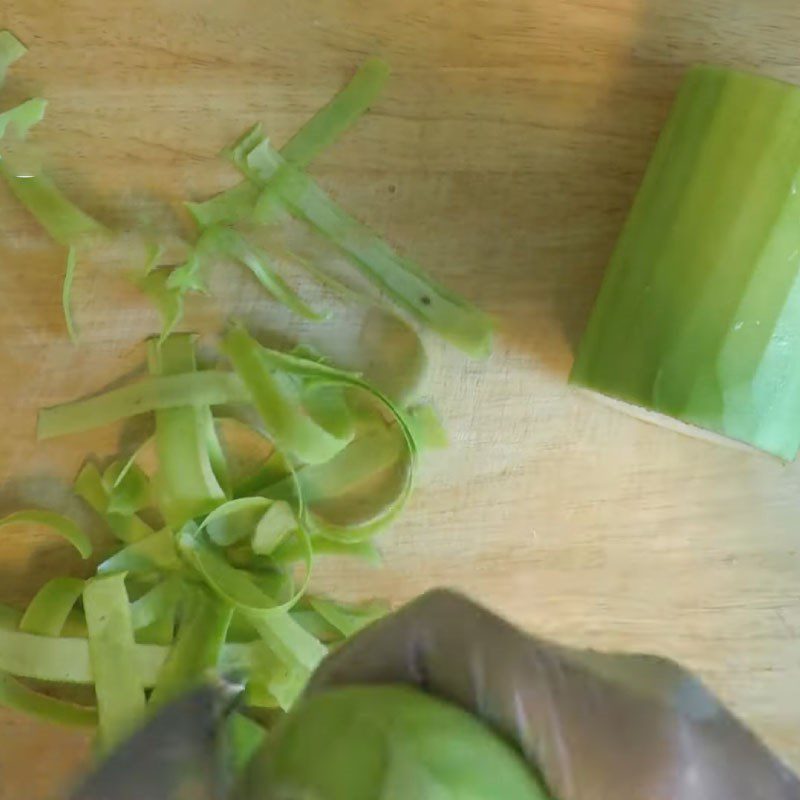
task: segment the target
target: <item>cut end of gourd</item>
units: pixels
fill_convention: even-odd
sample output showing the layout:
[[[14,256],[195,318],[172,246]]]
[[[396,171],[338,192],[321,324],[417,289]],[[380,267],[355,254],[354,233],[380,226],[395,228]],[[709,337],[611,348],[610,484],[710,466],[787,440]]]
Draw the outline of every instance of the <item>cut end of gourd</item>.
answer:
[[[714,444],[721,445],[731,449],[753,453],[765,454],[765,452],[751,445],[680,420],[662,413],[651,410],[620,399],[611,397],[591,389],[579,387],[578,392],[608,407],[652,425],[676,432],[684,436]],[[780,459],[780,456],[770,453],[766,454]]]

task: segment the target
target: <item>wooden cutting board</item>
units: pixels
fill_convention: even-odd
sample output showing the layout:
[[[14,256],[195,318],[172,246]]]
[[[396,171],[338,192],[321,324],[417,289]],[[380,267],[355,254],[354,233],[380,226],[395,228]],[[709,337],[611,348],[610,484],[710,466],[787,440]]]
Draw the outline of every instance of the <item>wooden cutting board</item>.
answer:
[[[100,219],[118,226],[180,231],[180,199],[206,197],[235,180],[216,153],[257,120],[279,144],[335,92],[366,56],[379,53],[391,63],[395,77],[371,114],[314,165],[313,174],[343,203],[497,318],[495,355],[479,364],[431,340],[427,394],[436,399],[452,434],[452,447],[429,461],[410,509],[382,543],[387,563],[380,569],[333,562],[321,571],[318,584],[348,598],[379,594],[400,602],[435,584],[460,587],[531,630],[574,643],[668,654],[693,668],[792,765],[800,767],[800,468],[646,426],[573,393],[565,384],[572,357],[614,243],[684,69],[697,61],[736,66],[800,83],[800,9],[793,0],[320,0],[127,0],[4,0],[0,20],[32,48],[13,70],[1,97],[3,107],[38,92],[50,98],[49,116],[33,138],[62,186]],[[105,386],[142,363],[141,339],[156,329],[157,319],[125,281],[126,253],[81,265],[74,288],[81,347],[66,340],[59,306],[63,257],[4,190],[0,190],[0,409],[4,422],[0,464],[0,511],[37,503],[63,505],[68,482],[87,453],[111,454],[119,441],[118,429],[41,445],[34,441],[35,410]],[[65,781],[87,751],[85,738],[0,711],[0,798],[44,798]],[[50,540],[7,531],[0,538],[0,600],[23,603],[48,576],[85,569]],[[251,282],[231,270],[215,277],[216,297],[192,303],[187,325],[212,337],[230,312],[268,328],[281,317]],[[348,317],[330,323],[351,337],[357,322]]]

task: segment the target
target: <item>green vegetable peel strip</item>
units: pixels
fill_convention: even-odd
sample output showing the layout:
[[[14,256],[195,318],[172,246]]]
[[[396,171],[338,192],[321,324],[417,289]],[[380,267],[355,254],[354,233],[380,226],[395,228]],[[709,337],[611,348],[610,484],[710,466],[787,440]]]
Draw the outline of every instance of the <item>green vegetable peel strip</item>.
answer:
[[[257,612],[268,615],[282,613],[291,609],[304,594],[310,579],[312,555],[310,540],[302,528],[298,528],[297,534],[301,539],[306,569],[304,578],[300,586],[287,598],[282,600],[268,594],[258,586],[252,574],[246,570],[239,569],[231,565],[221,552],[210,543],[202,531],[182,533],[180,539],[181,550],[200,573],[208,584],[219,596],[238,610],[248,612]]]
[[[270,437],[281,450],[303,462],[310,463],[320,463],[328,460],[345,446],[348,440],[337,438],[315,423],[298,408],[296,399],[289,394],[286,387],[269,369],[265,369],[260,353],[260,346],[241,328],[235,327],[226,336],[223,343],[223,350],[230,360],[241,380],[248,388]]]
[[[289,504],[282,501],[270,502],[269,507],[258,522],[252,538],[251,547],[256,554],[265,555],[271,555],[282,542],[292,533],[298,530],[298,522]],[[305,551],[312,548],[305,547],[308,543],[304,536],[298,539]]]
[[[12,126],[18,138],[25,138],[30,130],[44,118],[47,102],[42,98],[32,98],[15,107],[4,112],[0,113],[0,140],[4,137],[8,128]]]
[[[177,552],[173,533],[170,528],[164,528],[118,551],[100,564],[97,569],[99,574],[130,573],[145,578],[162,573],[171,573],[181,569],[182,563]]]
[[[282,152],[284,157],[299,168],[307,167],[319,153],[332,143],[364,114],[382,89],[388,75],[388,65],[379,59],[370,59],[357,72],[350,82],[287,143]],[[182,313],[182,296],[188,290],[205,290],[199,274],[206,257],[207,232],[216,226],[234,223],[249,217],[256,205],[261,190],[250,181],[246,181],[203,203],[186,203],[187,208],[203,232],[193,254],[186,263],[167,280],[166,287],[179,293],[168,301],[164,300],[164,290],[158,290],[161,294],[159,303],[171,305],[173,325]],[[273,296],[301,316],[316,320],[320,316],[306,305],[269,266],[266,255],[255,249],[242,249],[241,242],[235,246],[239,252],[230,254],[237,260],[244,262]],[[334,278],[325,281],[340,290],[344,288]],[[253,134],[249,131],[242,140]],[[179,309],[177,298],[181,298]]]
[[[390,612],[388,604],[380,602],[375,602],[358,605],[347,605],[320,597],[309,597],[308,601],[311,607],[346,637],[351,637],[367,626]]]
[[[383,88],[389,73],[388,65],[379,59],[371,59],[362,65],[351,80],[324,108],[320,109],[284,147],[281,152],[285,159],[299,168],[305,168],[326,148],[332,144],[365,113]],[[234,223],[246,217],[254,207],[259,195],[259,188],[248,182],[244,182],[205,202],[185,204],[201,228],[216,224]]]
[[[319,283],[327,288],[336,296],[346,302],[351,302],[358,306],[371,307],[380,307],[384,305],[380,297],[373,297],[363,290],[350,285],[343,280],[327,272],[323,267],[319,266],[313,258],[307,258],[286,247],[278,248],[279,255],[289,261],[298,265],[307,272]]]
[[[342,639],[342,634],[337,628],[326,621],[323,616],[310,607],[298,607],[292,611],[292,618],[308,632],[324,644],[328,645],[340,642]]]
[[[406,418],[415,438],[422,450],[436,450],[446,448],[449,443],[448,435],[435,408],[429,404],[418,404],[406,410]]]
[[[45,439],[89,430],[143,413],[184,406],[218,405],[248,402],[249,396],[237,377],[229,373],[207,371],[144,379],[132,384],[89,399],[44,409],[39,412],[38,438]]]
[[[227,750],[229,754],[229,769],[232,775],[237,775],[243,770],[260,748],[266,736],[266,731],[260,724],[250,719],[242,713],[234,712],[225,721]]]
[[[150,700],[151,705],[160,706],[172,699],[191,685],[199,683],[208,672],[216,668],[231,619],[233,608],[219,600],[202,587],[193,586],[185,601],[185,607],[182,612],[182,619],[177,638],[160,672]]]
[[[310,674],[327,654],[327,648],[304,630],[288,613],[270,614],[264,614],[256,612],[247,612],[246,617],[265,642],[272,648],[279,657],[288,661],[294,661],[306,669]]]
[[[342,387],[321,386],[313,384],[303,387],[302,399],[303,405],[311,417],[328,432],[340,439],[351,441],[355,435],[355,416],[347,401],[346,392]]]
[[[90,665],[87,641],[82,639],[41,636],[0,628],[0,670],[17,676],[48,681],[71,683],[92,683],[93,679]],[[140,660],[139,665],[140,669],[145,665]],[[159,663],[164,656],[160,654]]]
[[[259,354],[266,367],[281,369],[296,376],[315,381],[320,385],[345,386],[363,390],[376,399],[389,413],[397,425],[405,452],[402,463],[404,479],[400,490],[392,502],[375,518],[354,526],[335,525],[304,509],[300,517],[302,524],[311,534],[344,541],[361,541],[374,535],[388,525],[401,511],[412,490],[417,461],[418,449],[413,433],[402,411],[388,398],[356,375],[310,360],[260,347]],[[373,458],[382,458],[382,450],[365,446],[356,439],[351,445],[328,464],[307,467],[299,471],[300,495],[304,497],[303,474],[307,470],[312,478],[316,472],[318,482],[322,483],[320,476],[328,476],[336,481],[359,470],[361,463],[367,463],[369,471],[383,465],[382,459],[377,465]],[[286,485],[281,482],[279,499],[286,499]],[[273,496],[268,486],[263,492],[268,496]],[[357,451],[355,458],[352,451]]]
[[[131,617],[136,639],[138,643],[168,644],[173,640],[177,608],[183,588],[180,578],[174,576],[160,582],[131,604]]]
[[[44,409],[39,412],[37,435],[40,440],[89,430],[143,413],[186,406],[197,407],[247,402],[250,397],[235,374],[212,371],[152,377],[89,399]]]
[[[160,500],[159,505],[166,521],[176,530],[193,517],[209,512],[226,501],[225,492],[214,469],[213,455],[219,446],[214,440],[216,436],[209,405],[198,403],[181,407],[166,408],[156,412],[156,447],[159,459],[159,471],[157,477],[157,489]],[[160,345],[154,340],[149,341],[148,358],[151,373],[174,378],[187,377],[179,373],[192,373],[196,370],[193,336],[180,334],[171,336]]]
[[[258,521],[272,504],[271,500],[261,497],[245,497],[228,501],[215,509],[204,519],[199,529],[207,531],[209,536],[214,543],[220,546],[228,546],[234,544],[244,538],[252,537]]]
[[[101,225],[82,211],[64,196],[51,180],[43,175],[19,175],[8,167],[4,161],[0,160],[0,173],[19,202],[25,206],[54,240],[68,248],[65,275],[62,292],[62,303],[67,331],[74,341],[76,336],[71,310],[70,294],[77,264],[77,248],[91,239],[105,232]]]
[[[258,658],[250,679],[247,684],[245,697],[248,705],[258,708],[280,708],[288,712],[308,681],[308,671],[291,658],[287,662],[277,656],[272,647],[259,640]]]
[[[336,204],[310,177],[287,162],[266,140],[262,141],[247,152],[236,151],[234,161],[247,176],[263,187],[255,214],[257,221],[265,221],[274,213],[273,208],[284,203],[296,215],[304,219],[345,251],[364,275],[383,289],[404,308],[443,337],[472,356],[481,357],[488,355],[491,347],[491,324],[486,316],[460,298],[431,281],[417,264],[399,255],[384,241]]]
[[[416,465],[416,444],[398,409],[386,400],[391,413],[397,414],[398,432],[376,431],[356,439],[328,462],[301,467],[275,479],[270,470],[264,472],[273,479],[254,481],[248,489],[276,501],[286,501],[295,507],[295,514],[309,534],[314,554],[347,555],[364,558],[373,563],[381,563],[380,554],[366,541],[386,528],[402,510],[411,492]],[[310,508],[315,503],[345,494],[376,473],[398,462],[402,465],[403,483],[393,499],[372,517],[357,524],[337,525],[323,519]],[[303,554],[294,540],[279,542],[273,555],[283,563],[298,560]],[[358,379],[345,373],[340,373],[353,382]]]
[[[0,520],[0,527],[16,524],[28,523],[38,525],[52,530],[73,545],[84,559],[90,558],[93,550],[91,542],[87,534],[78,527],[72,520],[58,513],[40,510],[23,510],[11,514]]]
[[[365,479],[395,463],[403,454],[403,443],[398,436],[393,436],[384,430],[378,430],[359,437],[340,453],[324,464],[307,466],[299,470],[297,476],[305,504],[311,505],[342,495],[355,488]],[[267,486],[264,490],[271,498],[285,498],[293,489],[287,478],[277,483]]]
[[[366,525],[360,525],[356,529],[330,526],[318,520],[307,510],[307,500],[321,499],[321,476],[329,476],[331,493],[342,491],[363,476],[385,467],[403,450],[394,436],[389,457],[382,443],[368,438],[356,440],[329,462],[316,466],[305,466],[295,470],[282,459],[285,469],[263,468],[255,479],[247,483],[252,492],[261,491],[268,504],[267,511],[256,528],[251,546],[255,552],[268,552],[278,566],[307,560],[307,540],[314,555],[350,556],[363,559],[375,565],[382,563],[380,553],[365,537],[374,535],[393,519],[402,506],[408,494],[405,487],[383,513]],[[266,432],[236,420],[239,425],[259,436],[266,437]],[[291,530],[295,532],[303,519],[303,533],[289,537],[288,513],[292,519]],[[277,507],[283,521],[270,519],[270,512]],[[413,475],[413,461],[409,460],[405,470],[409,478]],[[251,509],[255,497],[248,495],[242,498]],[[325,538],[326,533],[338,537],[346,533],[344,538]],[[281,455],[276,450],[269,463]],[[330,369],[325,373],[327,381],[331,379]],[[341,372],[357,382],[357,377]],[[286,504],[294,511],[284,511]],[[277,523],[277,532],[271,527]]]
[[[41,98],[32,98],[12,108],[0,113],[0,141],[4,138],[10,127],[19,139],[24,139],[32,128],[42,120],[46,111],[47,101]],[[25,47],[8,31],[1,31],[0,36],[0,85],[2,85],[8,66],[27,51]],[[8,168],[3,161],[3,157],[0,153],[0,169],[4,175],[13,175],[13,171]]]
[[[70,637],[85,638],[87,634],[84,616],[82,610],[74,609],[68,614],[61,631],[61,636]],[[18,631],[19,626],[21,622],[25,612],[11,607],[4,604],[0,604],[0,629],[10,632]],[[1,672],[4,667],[0,667]]]
[[[169,287],[170,271],[163,269],[157,268],[162,254],[162,248],[157,245],[150,247],[143,273],[134,282],[140,290],[151,299],[156,306],[162,318],[162,331],[158,340],[162,342],[173,332],[183,315],[184,303],[184,292],[179,288]]]
[[[326,315],[317,313],[310,307],[305,302],[274,269],[267,254],[253,245],[242,235],[231,229],[216,228],[208,230],[205,235],[210,237],[211,246],[217,253],[245,265],[266,290],[278,301],[297,315],[313,321],[319,321],[326,318]]]
[[[68,334],[73,343],[77,343],[77,335],[72,315],[71,300],[72,287],[77,266],[77,251],[75,245],[69,245],[62,289],[62,309]]]
[[[373,566],[380,566],[383,562],[383,558],[374,543],[368,540],[341,541],[318,535],[311,538],[312,548],[315,557],[327,556],[346,557],[361,559]],[[291,564],[303,557],[302,552],[294,540],[282,541],[270,555],[273,561],[279,565]]]
[[[94,579],[88,582],[84,591],[84,606],[89,636],[88,642],[91,666],[97,699],[99,719],[99,735],[103,749],[107,751],[134,730],[143,719],[145,707],[144,685],[135,658],[135,644],[129,604],[124,582],[124,574]]]
[[[15,61],[25,55],[27,49],[9,30],[2,30],[0,33],[0,87],[3,84],[7,70]]]
[[[19,629],[28,633],[49,636],[59,636],[70,613],[75,604],[82,594],[85,585],[83,580],[69,577],[56,577],[43,586],[29,604],[19,624]]]
[[[94,463],[87,461],[78,473],[73,484],[73,491],[90,505],[98,513],[104,514],[107,510],[109,499],[109,493],[104,484],[100,472]]]
[[[39,693],[20,682],[10,675],[0,672],[0,705],[10,708],[38,717],[47,721],[70,726],[80,727],[97,725],[98,717],[96,709],[67,702]]]
[[[163,325],[160,337],[162,341],[170,335],[181,320],[184,310],[184,294],[181,290],[169,286],[169,272],[164,269],[157,269],[138,279],[137,285],[154,303],[161,314]]]
[[[132,460],[127,462],[114,461],[105,471],[101,478],[108,493],[108,509],[109,513],[132,515],[149,505],[151,500],[151,489],[150,482],[146,475]]]
[[[60,638],[34,635],[0,627],[0,671],[21,677],[60,683],[93,684],[95,680],[90,661],[88,640],[81,638]],[[159,671],[169,652],[169,647],[150,644],[136,644],[131,654],[132,661],[144,687],[151,687],[155,685]],[[252,643],[240,644],[226,643],[220,655],[220,669],[249,671],[257,656]]]
[[[287,613],[267,614],[255,612],[247,612],[245,616],[257,632],[270,651],[274,652],[287,669],[285,683],[270,686],[270,691],[279,695],[282,707],[286,708],[292,705],[304,687],[309,677],[327,654],[327,648],[314,636],[307,631],[293,618]]]
[[[281,153],[285,159],[299,168],[307,168],[314,158],[330,146],[363,115],[381,92],[389,76],[389,65],[379,58],[370,58],[361,66],[348,84],[323,108],[316,113],[282,148]]]
[[[113,534],[122,542],[127,543],[138,541],[154,533],[153,529],[136,514],[122,514],[109,511],[110,499],[111,494],[104,484],[103,479],[95,465],[89,462],[84,465],[75,480],[73,488],[76,494],[83,499],[99,514],[104,517]]]
[[[67,247],[78,245],[89,237],[105,234],[105,228],[74,205],[56,186],[50,179],[42,175],[26,176],[16,174],[0,160],[0,173],[6,181],[14,195],[30,212],[55,241]]]
[[[293,510],[295,522],[301,519],[309,530],[309,538],[314,556],[345,556],[363,559],[374,565],[380,565],[383,559],[376,547],[365,537],[374,536],[390,522],[400,510],[408,494],[403,490],[384,511],[368,524],[359,525],[355,532],[352,527],[334,527],[316,519],[307,509],[308,503],[322,499],[325,490],[333,494],[345,491],[368,475],[389,465],[404,449],[394,436],[388,448],[386,434],[377,434],[375,440],[369,436],[355,440],[330,462],[293,469],[284,464],[283,469],[272,469],[269,464],[280,454],[276,451],[268,464],[255,477],[247,482],[248,492],[261,492],[272,508],[288,503]],[[272,560],[280,566],[306,559],[306,543],[301,537],[293,536],[281,540],[270,554]],[[237,424],[257,435],[266,438],[265,432],[237,420]],[[409,478],[413,476],[413,462],[408,462],[404,472]],[[257,527],[251,547],[260,547]],[[326,538],[326,533],[339,537],[343,532],[350,534],[344,538]],[[250,493],[243,496],[248,502],[254,498]],[[327,489],[323,490],[322,483],[330,480]]]
[[[62,294],[62,302],[66,328],[71,339],[75,342],[76,334],[71,312],[70,295],[77,262],[77,247],[91,237],[102,233],[105,229],[66,198],[49,178],[41,174],[21,174],[10,167],[0,156],[0,174],[16,197],[38,221],[55,241],[67,247],[68,251]],[[18,137],[24,138],[32,127],[42,120],[46,107],[46,101],[40,98],[33,98],[10,110],[0,114],[0,140],[4,136],[8,127],[13,126]],[[26,49],[9,31],[1,31],[0,36],[0,84],[2,84],[8,66],[25,53]]]

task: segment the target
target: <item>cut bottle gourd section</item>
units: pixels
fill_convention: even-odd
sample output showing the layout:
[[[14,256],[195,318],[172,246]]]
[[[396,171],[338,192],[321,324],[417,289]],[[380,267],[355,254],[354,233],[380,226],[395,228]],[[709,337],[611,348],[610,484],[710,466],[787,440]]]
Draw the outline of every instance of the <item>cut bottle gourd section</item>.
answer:
[[[648,168],[626,226],[617,245],[573,367],[571,383],[633,406],[638,412],[654,419],[661,415],[768,452],[788,461],[795,458],[800,442],[800,134],[800,87],[721,68],[697,67],[688,73]]]

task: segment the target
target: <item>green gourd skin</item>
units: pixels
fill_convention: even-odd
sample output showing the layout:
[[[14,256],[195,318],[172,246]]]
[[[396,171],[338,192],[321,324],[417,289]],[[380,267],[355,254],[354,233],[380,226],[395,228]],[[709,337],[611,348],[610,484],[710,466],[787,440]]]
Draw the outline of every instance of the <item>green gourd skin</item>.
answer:
[[[720,68],[699,67],[688,72],[666,124],[609,267],[570,376],[572,383],[767,451],[788,461],[795,458],[800,442],[800,224],[800,87]]]
[[[500,800],[547,800],[548,796],[521,755],[476,718],[461,709],[413,689],[395,686],[337,688],[304,700],[276,727],[251,763],[238,796],[242,800]]]

